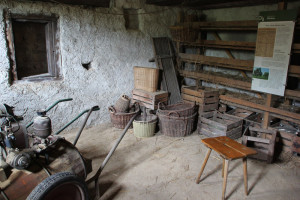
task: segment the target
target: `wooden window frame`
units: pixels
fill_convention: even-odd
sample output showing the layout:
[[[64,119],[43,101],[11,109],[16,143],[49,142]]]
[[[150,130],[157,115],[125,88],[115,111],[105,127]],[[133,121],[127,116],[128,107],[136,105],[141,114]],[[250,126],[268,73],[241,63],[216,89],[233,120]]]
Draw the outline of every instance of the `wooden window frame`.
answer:
[[[6,39],[7,43],[8,55],[10,62],[10,73],[9,80],[10,84],[15,82],[30,81],[57,80],[61,80],[60,70],[59,39],[59,34],[58,17],[53,15],[52,16],[38,15],[25,15],[13,14],[6,10],[4,12],[5,27]],[[17,67],[15,53],[14,40],[12,23],[13,21],[22,22],[46,23],[45,30],[47,57],[48,73],[40,74],[21,78],[23,79],[18,79],[17,72]]]

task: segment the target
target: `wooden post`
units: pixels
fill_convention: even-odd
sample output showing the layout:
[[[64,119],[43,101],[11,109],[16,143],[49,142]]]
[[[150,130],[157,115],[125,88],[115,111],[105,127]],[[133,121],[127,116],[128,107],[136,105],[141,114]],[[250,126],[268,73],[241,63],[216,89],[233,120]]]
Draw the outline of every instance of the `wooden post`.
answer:
[[[225,169],[224,174],[223,182],[222,195],[222,200],[225,200],[225,195],[227,182],[228,172],[229,160],[226,159],[225,162],[225,167],[224,171]]]
[[[264,114],[263,121],[263,125],[262,125],[264,129],[268,128],[269,124],[269,112],[265,112]],[[278,5],[278,10],[285,10],[287,8],[287,4],[286,1],[282,1],[284,2],[279,2]],[[270,107],[271,105],[272,96],[271,94],[267,94],[267,97],[265,105]]]
[[[263,121],[262,127],[265,129],[267,129],[269,125],[269,120],[270,122],[269,117],[269,112],[264,112]],[[272,96],[271,94],[267,94],[267,98],[265,104],[265,105],[269,107],[271,106]]]
[[[204,160],[200,171],[196,181],[197,185],[198,184],[200,183],[200,179],[205,167],[209,157],[212,150],[212,149],[209,148],[207,152]]]
[[[247,173],[247,157],[243,158],[243,168],[244,178],[244,182],[245,194],[248,195],[248,188]]]

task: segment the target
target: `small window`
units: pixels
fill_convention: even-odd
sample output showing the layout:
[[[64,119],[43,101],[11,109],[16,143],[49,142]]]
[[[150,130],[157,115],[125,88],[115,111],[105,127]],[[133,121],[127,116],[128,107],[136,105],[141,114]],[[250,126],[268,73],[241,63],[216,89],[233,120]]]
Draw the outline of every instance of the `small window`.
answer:
[[[124,9],[124,16],[125,22],[125,26],[127,30],[139,30],[139,26],[138,11],[137,9]]]
[[[5,13],[6,31],[6,35],[9,49],[9,53],[11,68],[11,81],[26,80],[30,80],[34,81],[41,80],[50,80],[59,78],[59,63],[58,54],[59,50],[58,44],[57,17],[49,16],[24,16]]]

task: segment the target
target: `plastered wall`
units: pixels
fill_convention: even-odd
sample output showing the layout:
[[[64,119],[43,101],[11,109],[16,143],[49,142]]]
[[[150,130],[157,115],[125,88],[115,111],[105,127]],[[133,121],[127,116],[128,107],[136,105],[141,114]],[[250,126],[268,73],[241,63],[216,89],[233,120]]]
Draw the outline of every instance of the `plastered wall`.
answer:
[[[123,94],[130,95],[133,88],[133,66],[155,67],[155,64],[147,61],[154,56],[151,37],[164,37],[169,35],[168,26],[174,25],[177,19],[178,9],[161,8],[153,6],[147,6],[141,1],[136,0],[126,1],[113,1],[111,8],[86,8],[79,6],[72,6],[60,4],[38,2],[6,1],[0,0],[0,99],[0,103],[5,103],[15,107],[15,113],[24,116],[26,123],[34,118],[36,109],[46,108],[57,100],[64,98],[73,98],[73,102],[62,102],[47,114],[51,117],[54,131],[66,124],[78,114],[84,110],[99,104],[100,111],[93,112],[87,124],[92,125],[109,121],[108,106],[112,105]],[[16,14],[42,14],[49,15],[54,14],[59,16],[58,24],[60,31],[60,67],[62,79],[57,81],[28,82],[9,84],[8,77],[10,65],[7,53],[3,16],[3,9],[7,9]],[[126,30],[124,18],[122,14],[124,8],[136,8],[139,13],[140,31]],[[91,63],[89,71],[83,67],[82,63]],[[76,129],[80,124],[80,120],[70,127]]]

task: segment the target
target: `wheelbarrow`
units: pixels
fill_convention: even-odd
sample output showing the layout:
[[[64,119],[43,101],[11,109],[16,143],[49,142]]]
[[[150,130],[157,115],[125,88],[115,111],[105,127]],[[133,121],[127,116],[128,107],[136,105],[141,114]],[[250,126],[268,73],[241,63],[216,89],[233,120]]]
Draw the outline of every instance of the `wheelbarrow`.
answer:
[[[99,168],[93,176],[89,179],[85,180],[88,174],[92,171],[91,166],[91,161],[84,158],[75,146],[88,119],[91,113],[96,110],[100,110],[98,106],[95,106],[90,109],[84,111],[71,121],[55,133],[50,135],[47,139],[50,138],[49,141],[56,140],[48,148],[35,156],[33,156],[31,166],[27,169],[21,169],[13,168],[11,174],[6,181],[0,181],[1,192],[0,199],[11,200],[25,199],[32,200],[82,200],[89,199],[87,184],[94,182],[95,186],[96,194],[95,200],[100,197],[99,186],[99,178],[104,168],[134,120],[137,117],[138,113],[132,117],[123,131],[116,143],[112,148]],[[64,139],[56,136],[85,113],[88,113],[73,142],[71,143]],[[47,112],[60,102],[73,100],[71,99],[64,99],[56,102],[45,110]],[[20,133],[20,126],[16,138],[26,138],[27,133]],[[25,126],[28,128],[34,123],[31,122]],[[26,136],[21,137],[22,134]]]

